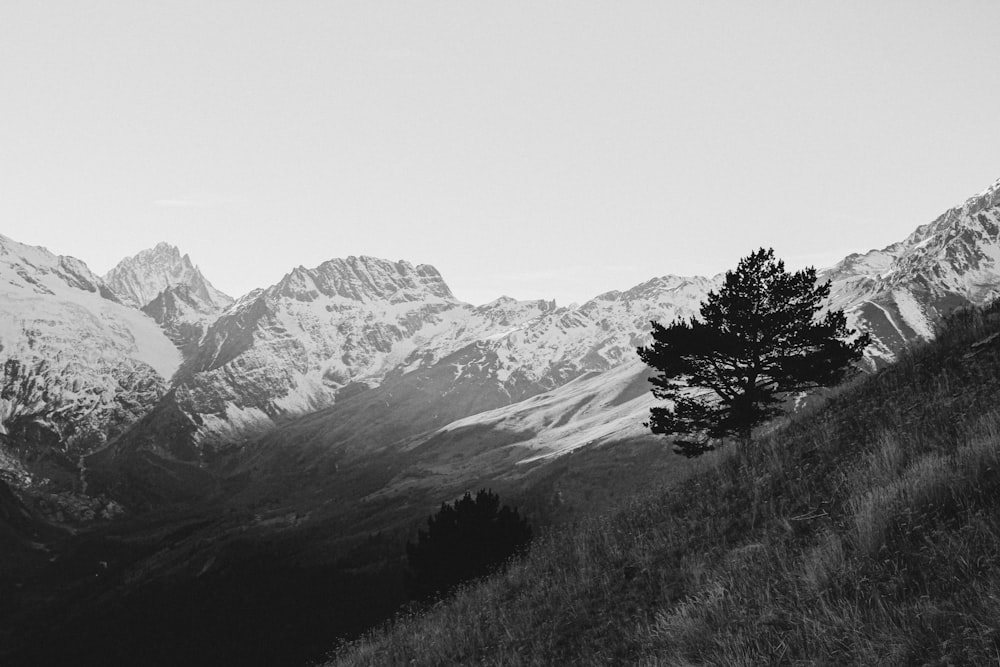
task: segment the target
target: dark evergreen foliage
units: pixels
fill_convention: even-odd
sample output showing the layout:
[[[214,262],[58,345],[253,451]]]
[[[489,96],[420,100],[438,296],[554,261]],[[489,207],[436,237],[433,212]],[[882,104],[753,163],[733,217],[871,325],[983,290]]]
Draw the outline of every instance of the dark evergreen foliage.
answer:
[[[853,369],[869,342],[868,334],[858,334],[847,327],[843,311],[830,310],[818,317],[830,294],[830,283],[816,284],[816,270],[811,267],[792,273],[785,271],[783,260],[775,259],[773,249],[761,249],[740,260],[735,271],[727,271],[722,289],[709,293],[700,307],[700,318],[680,319],[665,327],[653,321],[653,344],[637,349],[640,358],[659,373],[650,378],[656,398],[672,401],[672,406],[653,407],[648,425],[657,434],[676,434],[675,450],[690,458],[715,448],[716,443],[731,435],[748,442],[753,428],[782,413],[780,403],[791,393],[840,383]]]
[[[407,591],[412,599],[423,600],[448,592],[458,584],[488,574],[526,546],[531,539],[532,532],[527,520],[506,505],[501,508],[499,496],[487,490],[480,490],[474,498],[468,493],[452,504],[443,503],[438,513],[428,518],[428,529],[419,531],[417,542],[407,544],[408,569],[406,579]]]

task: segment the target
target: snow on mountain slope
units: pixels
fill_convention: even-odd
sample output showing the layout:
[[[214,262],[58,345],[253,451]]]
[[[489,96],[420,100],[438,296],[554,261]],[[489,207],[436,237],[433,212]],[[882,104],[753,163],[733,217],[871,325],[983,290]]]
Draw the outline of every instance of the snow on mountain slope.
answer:
[[[288,416],[307,413],[332,404],[342,392],[352,393],[376,385],[388,375],[424,367],[475,339],[518,327],[554,307],[552,303],[502,299],[478,308],[457,301],[434,267],[362,257],[328,260],[314,269],[296,268],[274,286],[245,295],[213,324],[195,354],[183,368],[175,395],[170,398],[197,423],[197,439],[207,444],[219,444],[257,432]]]
[[[648,370],[634,356],[634,347],[644,342],[649,320],[667,321],[692,314],[707,292],[720,283],[709,279],[659,278],[622,293],[613,292],[597,297],[579,308],[553,310],[516,329],[483,339],[439,363],[454,363],[454,379],[464,397],[482,387],[518,380],[545,389],[507,404],[473,413],[439,426],[409,407],[410,432],[398,428],[365,432],[360,421],[348,419],[349,429],[338,428],[337,422],[350,412],[317,415],[290,430],[279,430],[266,441],[272,457],[292,455],[282,449],[283,435],[295,434],[291,441],[307,445],[308,458],[322,461],[329,451],[344,471],[348,470],[360,444],[377,442],[405,457],[406,464],[369,497],[383,503],[465,480],[473,485],[516,479],[573,451],[597,451],[600,445],[636,441],[649,435],[643,424],[654,401],[646,381]],[[821,279],[831,279],[833,307],[846,309],[853,325],[871,331],[874,341],[869,353],[873,366],[891,360],[907,344],[932,337],[936,323],[952,308],[993,298],[1000,287],[998,264],[998,184],[920,228],[903,241],[862,255],[853,255],[821,273]],[[424,371],[410,382],[426,388],[418,399],[428,412],[443,413],[447,394],[437,401],[425,391],[432,373]],[[257,450],[254,465],[270,461]],[[397,409],[386,397],[386,412]]]
[[[607,372],[588,372],[551,391],[536,395],[515,404],[495,409],[451,422],[431,437],[484,426],[520,434],[522,438],[515,445],[525,450],[519,463],[527,463],[567,453],[581,447],[600,443],[608,439],[618,440],[647,434],[648,430],[643,424],[648,418],[650,407],[657,404],[649,390],[649,369],[637,358],[622,363]]]
[[[234,472],[251,482],[241,489],[236,502],[254,503],[265,497],[288,497],[291,504],[304,506],[324,498],[317,515],[332,511],[329,500],[366,508],[375,515],[423,498],[439,499],[485,485],[551,496],[546,502],[562,503],[562,491],[592,493],[587,485],[596,484],[613,496],[620,479],[605,487],[600,479],[625,474],[644,475],[655,469],[666,477],[678,474],[687,464],[672,464],[664,442],[643,426],[653,401],[647,380],[648,369],[636,358],[603,372],[587,372],[556,388],[513,402],[501,401],[494,382],[463,384],[447,394],[451,376],[443,370],[466,352],[464,348],[431,368],[410,373],[395,384],[384,385],[319,412],[290,421],[247,445]],[[561,463],[569,453],[581,453],[571,465]]]
[[[949,210],[930,223],[919,228],[904,241],[905,250],[882,279],[886,286],[893,289],[926,290],[927,296],[935,296],[945,293],[959,295],[974,303],[980,303],[999,294],[998,281],[1000,274],[1000,179],[983,192],[969,199],[962,205]]]
[[[531,451],[507,463],[574,448],[626,427],[632,417],[637,421],[627,428],[640,431],[648,404],[648,389],[634,348],[647,341],[650,319],[670,320],[691,315],[715,280],[671,277],[656,278],[624,292],[609,292],[575,308],[548,309],[518,324],[506,317],[491,332],[480,329],[474,341],[435,361],[402,374],[389,373],[380,386],[342,401],[328,409],[293,420],[248,445],[243,466],[249,470],[287,470],[290,461],[361,461],[392,451],[407,451],[418,442],[432,449],[444,440],[451,444],[465,439],[448,435],[478,423],[501,434],[504,444],[526,441],[544,431],[537,441],[523,445]],[[576,407],[588,392],[595,392],[587,407]],[[619,412],[610,413],[602,409],[613,403]],[[457,431],[440,430],[455,422]],[[537,426],[547,421],[551,429]]]
[[[449,392],[459,391],[464,399],[476,391],[506,389],[512,401],[441,425],[406,407],[411,432],[397,427],[378,432],[376,437],[359,436],[360,422],[336,410],[327,419],[317,416],[296,433],[301,440],[321,449],[359,446],[440,447],[457,452],[466,443],[481,441],[484,428],[500,446],[537,452],[504,459],[508,462],[537,460],[608,439],[633,437],[641,433],[651,399],[633,350],[648,336],[650,318],[663,322],[693,314],[709,290],[719,286],[720,279],[666,277],[652,280],[625,292],[608,292],[577,308],[553,309],[519,327],[480,339],[438,363],[451,367],[451,375],[431,369],[412,374],[407,385],[422,387],[416,395],[399,388],[393,396],[380,393],[371,398],[383,401],[387,412],[417,403],[436,415],[445,415]],[[852,255],[820,275],[832,281],[832,307],[846,309],[853,325],[871,331],[874,340],[870,355],[872,366],[891,360],[907,344],[933,336],[934,326],[952,307],[981,302],[997,293],[1000,277],[995,261],[998,245],[998,184],[920,228],[903,241],[862,255]],[[627,400],[611,406],[606,397],[627,394],[626,387],[635,393]],[[350,428],[341,428],[332,422],[346,418]],[[441,380],[447,377],[457,390]]]
[[[873,250],[863,255],[851,255],[822,273],[820,278],[832,280],[832,307],[845,309],[852,325],[871,331],[874,341],[867,355],[877,363],[891,361],[899,350],[915,340],[926,340],[933,336],[934,325],[948,312],[959,306],[984,303],[1000,294],[1000,180],[981,193],[946,212],[930,223],[920,226],[905,239],[880,250]]]
[[[692,316],[709,290],[718,285],[718,279],[666,276],[653,279],[623,292],[613,291],[598,296],[577,308],[564,308],[553,310],[531,321],[525,327],[488,339],[482,347],[483,355],[494,357],[495,361],[471,363],[458,372],[491,375],[501,382],[530,382],[549,390],[587,372],[608,370],[634,358],[636,345],[646,343],[651,320],[671,321],[677,317]]]
[[[47,451],[83,453],[105,441],[147,412],[166,391],[167,382],[181,364],[180,353],[149,317],[120,303],[97,276],[76,258],[54,255],[43,248],[24,245],[0,235],[0,383],[0,444],[23,462],[45,457]]]
[[[362,391],[381,385],[384,404],[394,406],[395,414],[382,418],[394,433],[405,427],[394,418],[403,415],[410,429],[435,428],[446,420],[465,416],[475,411],[506,405],[559,386],[585,373],[610,370],[634,359],[634,348],[648,336],[649,320],[691,315],[714,281],[702,278],[659,277],[624,292],[608,292],[576,308],[557,308],[554,302],[514,300],[505,296],[477,308],[457,301],[434,267],[363,257],[331,260],[314,269],[296,268],[274,286],[244,296],[215,321],[178,375],[176,386],[161,409],[186,414],[192,423],[191,441],[166,446],[165,450],[226,449],[296,416],[315,412]],[[382,436],[369,446],[382,447],[391,436]],[[355,417],[340,417],[353,425]]]

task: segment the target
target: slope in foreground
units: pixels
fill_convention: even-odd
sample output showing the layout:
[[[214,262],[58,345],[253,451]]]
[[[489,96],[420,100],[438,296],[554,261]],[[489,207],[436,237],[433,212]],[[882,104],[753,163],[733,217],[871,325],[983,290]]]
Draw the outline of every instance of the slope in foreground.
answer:
[[[613,516],[592,518],[537,543],[524,562],[460,592],[456,597],[342,649],[329,665],[436,664],[703,664],[754,665],[768,662],[842,665],[993,664],[1000,653],[1000,445],[1000,413],[994,400],[1000,388],[1000,304],[950,317],[935,341],[838,393],[824,408],[800,417],[744,452],[729,451],[685,484],[644,494]]]

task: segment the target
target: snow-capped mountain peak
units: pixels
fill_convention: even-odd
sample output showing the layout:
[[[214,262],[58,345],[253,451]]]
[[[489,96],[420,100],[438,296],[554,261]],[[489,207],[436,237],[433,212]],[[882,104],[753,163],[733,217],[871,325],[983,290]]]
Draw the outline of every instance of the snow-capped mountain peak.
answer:
[[[850,255],[834,266],[821,272],[821,278],[832,280],[832,304],[834,308],[845,308],[852,323],[869,331],[875,339],[868,353],[874,359],[889,360],[911,340],[932,338],[936,322],[946,313],[958,306],[982,303],[1000,293],[1000,179],[982,192],[945,212],[929,223],[919,226],[905,239],[879,250]]]
[[[1000,273],[1000,180],[984,191],[949,210],[930,223],[919,227],[903,243],[905,249],[883,277],[888,285],[895,286],[914,281],[963,296],[977,302],[996,291],[997,277]]]
[[[413,302],[430,299],[455,302],[455,298],[437,270],[432,266],[423,264],[415,266],[406,261],[391,261],[368,256],[351,256],[329,260],[312,269],[299,266],[286,275],[272,290],[283,296],[305,301],[312,301],[319,297],[339,297],[360,302],[387,301],[391,303]]]
[[[138,308],[148,305],[167,288],[178,286],[186,286],[194,297],[204,304],[204,309],[220,311],[232,303],[233,299],[215,288],[203,275],[187,254],[182,254],[177,247],[161,241],[155,247],[143,250],[133,256],[124,259],[104,276],[104,280],[123,303]]]
[[[55,255],[43,247],[23,244],[0,234],[0,267],[4,280],[4,287],[19,287],[40,294],[49,294],[69,288],[95,293],[108,300],[119,302],[102,280],[95,275],[84,262],[71,256]]]

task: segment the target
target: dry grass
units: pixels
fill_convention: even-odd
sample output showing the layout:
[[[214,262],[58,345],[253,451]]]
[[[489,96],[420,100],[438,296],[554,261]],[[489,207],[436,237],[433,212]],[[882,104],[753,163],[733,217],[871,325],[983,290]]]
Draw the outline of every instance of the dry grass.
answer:
[[[906,355],[899,363],[835,393],[826,406],[798,418],[744,452],[723,454],[717,465],[672,488],[646,491],[613,515],[590,518],[538,540],[526,558],[501,574],[462,589],[454,598],[406,616],[337,651],[330,664],[638,665],[975,665],[1000,663],[1000,397],[1000,337],[981,343],[1000,328],[1000,307],[958,314],[934,343]]]

